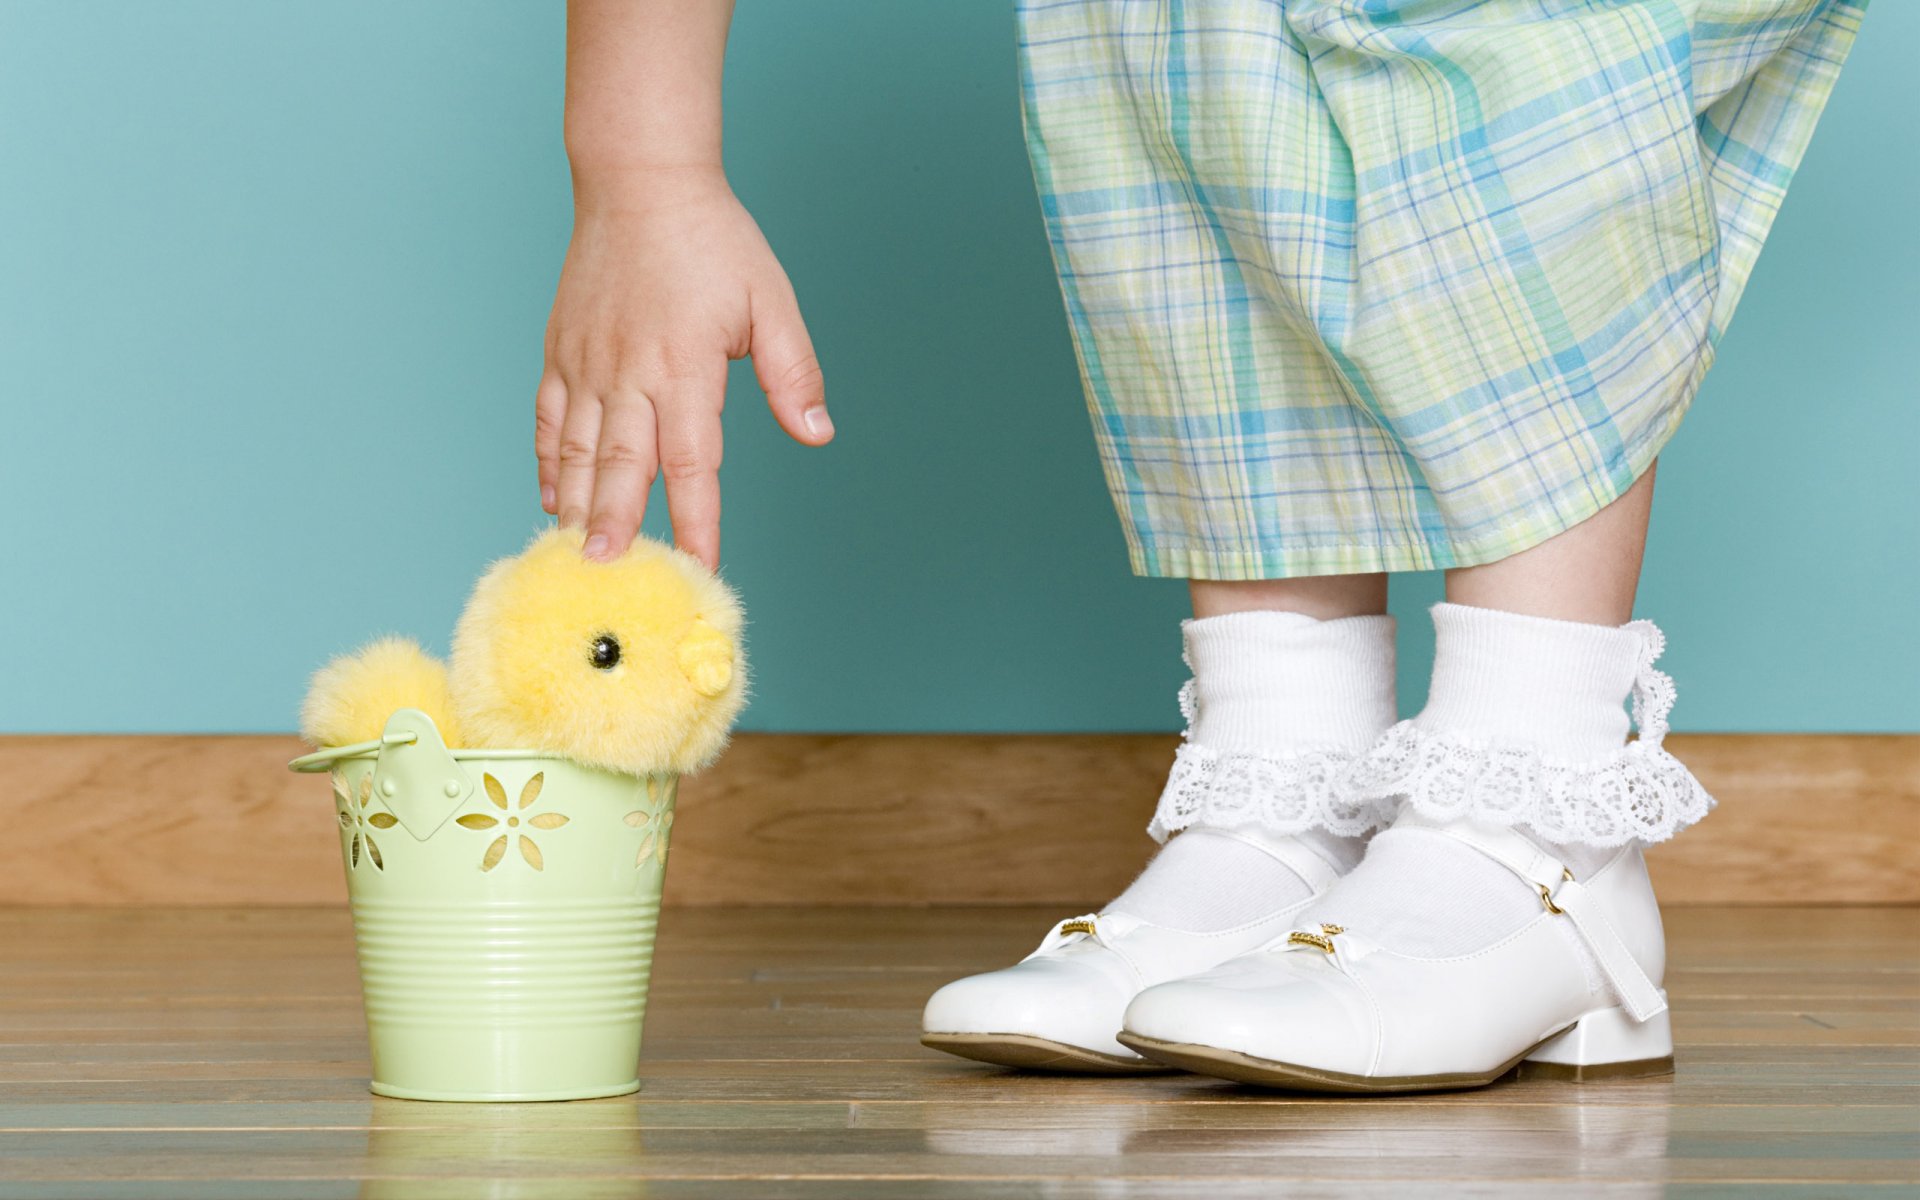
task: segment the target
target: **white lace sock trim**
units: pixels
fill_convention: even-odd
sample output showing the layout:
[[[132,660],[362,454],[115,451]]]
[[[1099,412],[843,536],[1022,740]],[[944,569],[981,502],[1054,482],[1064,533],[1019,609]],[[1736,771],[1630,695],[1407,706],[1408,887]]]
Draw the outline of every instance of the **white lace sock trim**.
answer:
[[[1341,796],[1337,781],[1356,754],[1372,744],[1394,719],[1394,620],[1384,615],[1319,621],[1298,613],[1257,610],[1183,622],[1185,658],[1194,675],[1178,692],[1186,731],[1148,832],[1158,842],[1195,826],[1256,829],[1264,836],[1285,837],[1317,829],[1342,837],[1354,837],[1386,823],[1390,813],[1370,802],[1350,802]]]
[[[1172,834],[1199,824],[1224,828],[1252,825],[1269,835],[1287,835],[1320,828],[1341,836],[1358,836],[1388,823],[1396,805],[1371,795],[1358,795],[1341,783],[1356,757],[1351,753],[1324,749],[1307,749],[1276,756],[1223,752],[1188,742],[1178,749],[1174,764],[1148,831],[1156,841],[1165,842]]]
[[[1356,761],[1344,785],[1356,803],[1398,801],[1427,817],[1443,820],[1468,818],[1527,827],[1548,841],[1606,847],[1664,841],[1703,818],[1715,803],[1685,766],[1658,745],[1639,741],[1627,745],[1613,759],[1599,764],[1575,765],[1548,761],[1531,752],[1495,746],[1422,730],[1405,721],[1390,729],[1376,747]]]
[[[1406,804],[1425,816],[1442,820],[1469,818],[1525,826],[1547,841],[1605,847],[1664,841],[1703,818],[1715,803],[1689,770],[1662,747],[1676,693],[1671,678],[1651,665],[1664,649],[1664,635],[1650,622],[1633,622],[1643,636],[1642,660],[1633,685],[1633,719],[1641,735],[1608,758],[1583,764],[1556,761],[1536,752],[1399,722],[1373,748],[1356,759],[1339,784],[1347,807],[1356,809],[1368,804]]]

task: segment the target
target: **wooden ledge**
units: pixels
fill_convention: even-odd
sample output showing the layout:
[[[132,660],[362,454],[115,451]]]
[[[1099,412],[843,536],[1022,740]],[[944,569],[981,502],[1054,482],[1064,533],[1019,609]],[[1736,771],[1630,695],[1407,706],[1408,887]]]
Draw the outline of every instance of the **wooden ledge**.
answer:
[[[1169,735],[794,735],[743,734],[717,768],[683,786],[667,900],[677,904],[1039,904],[1083,907],[1120,891],[1152,849],[1143,832],[1176,743]],[[290,736],[0,736],[0,905],[305,905],[343,902],[344,888],[325,777],[292,776],[283,767],[302,747]],[[1662,898],[1669,903],[1920,903],[1920,735],[1674,735],[1668,744],[1721,802],[1703,825],[1649,855]]]

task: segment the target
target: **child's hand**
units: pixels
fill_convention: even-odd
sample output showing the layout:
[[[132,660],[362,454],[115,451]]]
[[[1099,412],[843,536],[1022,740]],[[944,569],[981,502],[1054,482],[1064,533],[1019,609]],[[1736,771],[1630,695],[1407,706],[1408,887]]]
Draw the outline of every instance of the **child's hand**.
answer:
[[[637,170],[612,186],[576,180],[576,221],[547,332],[545,370],[536,398],[536,450],[543,508],[568,526],[585,526],[587,557],[607,560],[624,552],[637,532],[655,474],[664,472],[675,543],[711,566],[717,565],[720,509],[721,420],[728,361],[750,355],[775,418],[789,435],[807,445],[824,445],[834,434],[825,406],[821,372],[789,281],[758,228],[716,167]]]

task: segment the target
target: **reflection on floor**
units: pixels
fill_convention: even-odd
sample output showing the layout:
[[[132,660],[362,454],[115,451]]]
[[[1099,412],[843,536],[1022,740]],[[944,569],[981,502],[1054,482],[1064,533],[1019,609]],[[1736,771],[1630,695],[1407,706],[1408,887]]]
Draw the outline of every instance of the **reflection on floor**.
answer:
[[[1031,1076],[971,1065],[921,1049],[914,1040],[919,1003],[945,978],[1017,959],[1058,914],[1021,910],[672,910],[663,921],[639,1096],[559,1105],[476,1106],[411,1103],[370,1097],[347,915],[333,910],[11,910],[0,918],[0,1200],[81,1197],[821,1197],[1397,1196],[1815,1196],[1908,1194],[1920,1178],[1920,910],[1692,908],[1669,913],[1679,1069],[1673,1078],[1584,1084],[1512,1080],[1481,1092],[1343,1100],[1265,1093],[1187,1076],[1116,1080]]]

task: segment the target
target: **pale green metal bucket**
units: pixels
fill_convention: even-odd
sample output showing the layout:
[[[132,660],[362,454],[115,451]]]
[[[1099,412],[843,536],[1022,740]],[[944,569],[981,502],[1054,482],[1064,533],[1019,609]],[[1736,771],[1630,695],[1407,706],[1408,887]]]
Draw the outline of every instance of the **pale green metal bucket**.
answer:
[[[393,716],[381,741],[317,751],[290,764],[296,771],[331,771],[339,835],[352,907],[372,1061],[372,1092],[407,1099],[454,1101],[547,1101],[612,1096],[634,1091],[656,924],[677,782],[672,774],[642,778],[611,773],[528,751],[446,750],[430,718],[411,709]]]

